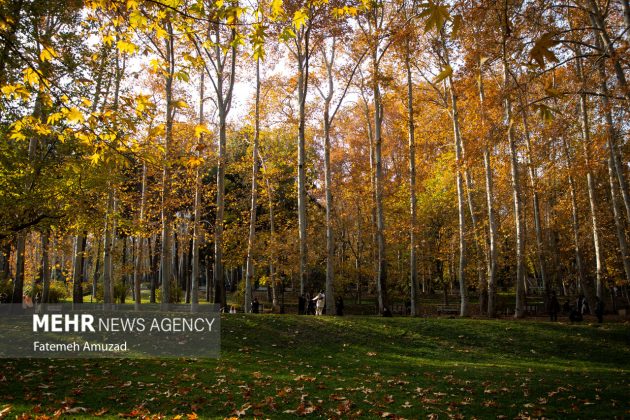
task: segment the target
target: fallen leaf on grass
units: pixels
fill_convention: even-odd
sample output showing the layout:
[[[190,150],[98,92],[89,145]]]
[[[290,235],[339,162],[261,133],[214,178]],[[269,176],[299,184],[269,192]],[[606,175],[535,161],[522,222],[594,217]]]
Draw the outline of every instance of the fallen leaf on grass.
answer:
[[[65,411],[66,414],[75,414],[80,413],[87,412],[87,408],[83,407],[72,407],[74,408],[69,408],[66,410]]]
[[[7,416],[12,409],[12,406],[10,405],[5,405],[0,411],[0,419],[2,419]]]

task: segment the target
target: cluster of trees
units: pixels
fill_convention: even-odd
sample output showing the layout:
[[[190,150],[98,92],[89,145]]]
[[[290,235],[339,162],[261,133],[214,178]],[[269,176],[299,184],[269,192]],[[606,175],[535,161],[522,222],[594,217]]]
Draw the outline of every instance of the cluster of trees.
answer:
[[[0,3],[0,276],[13,302],[20,302],[29,284],[40,284],[46,300],[51,280],[71,282],[74,302],[80,302],[88,286],[108,304],[129,294],[139,303],[141,282],[150,284],[151,300],[199,302],[200,283],[206,285],[206,298],[226,305],[226,289],[242,279],[246,311],[256,282],[267,284],[275,296],[278,286],[291,283],[302,292],[323,287],[329,308],[334,308],[335,293],[376,294],[381,312],[393,300],[410,300],[412,313],[417,314],[419,294],[458,287],[463,317],[469,313],[468,290],[478,290],[481,312],[494,316],[498,288],[516,291],[515,316],[523,317],[525,294],[533,288],[548,294],[552,289],[583,293],[591,304],[613,287],[627,292],[630,275],[630,211],[628,149],[630,10],[627,0],[518,1],[276,0],[247,3],[237,0],[74,0],[70,1],[14,0]]]

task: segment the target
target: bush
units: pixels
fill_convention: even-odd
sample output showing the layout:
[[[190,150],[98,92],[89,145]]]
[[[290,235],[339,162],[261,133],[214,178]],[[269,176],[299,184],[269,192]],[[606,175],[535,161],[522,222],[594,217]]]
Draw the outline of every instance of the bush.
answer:
[[[174,303],[178,303],[182,302],[184,295],[183,290],[176,285],[172,284],[171,285],[170,289],[171,297],[171,302]],[[156,287],[156,302],[158,303],[162,303],[161,288],[160,286]]]
[[[0,280],[0,302],[5,303],[9,301],[10,300],[13,293],[13,282],[10,278],[5,280]]]
[[[58,303],[63,300],[67,299],[70,295],[67,287],[65,283],[60,281],[52,281],[50,283],[48,297],[48,303]]]

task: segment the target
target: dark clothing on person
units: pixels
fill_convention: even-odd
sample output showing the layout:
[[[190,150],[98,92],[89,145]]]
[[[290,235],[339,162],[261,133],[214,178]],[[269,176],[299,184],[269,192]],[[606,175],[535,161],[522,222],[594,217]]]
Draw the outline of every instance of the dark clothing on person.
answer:
[[[550,321],[557,321],[557,316],[560,309],[560,305],[554,292],[551,297],[549,305],[549,309]]]
[[[258,314],[260,309],[260,305],[258,300],[256,297],[252,303],[252,312],[256,314]]]
[[[604,304],[602,300],[597,298],[595,310],[595,314],[598,320],[598,324],[603,322]]]
[[[344,304],[343,300],[341,296],[339,296],[336,300],[336,315],[339,316],[343,316]]]
[[[564,304],[563,307],[563,313],[565,313],[569,314],[571,311],[571,306],[568,299],[567,299]]]
[[[308,302],[307,311],[307,315],[314,315],[315,313],[315,302],[311,299],[309,299]]]
[[[387,307],[383,309],[383,313],[382,316],[385,317],[392,317],[392,314],[390,310]]]
[[[570,321],[573,322],[579,322],[583,320],[583,317],[579,310],[573,309],[570,314],[569,317]]]
[[[305,295],[300,295],[298,299],[298,314],[300,315],[304,315],[305,313],[306,300],[304,296]]]

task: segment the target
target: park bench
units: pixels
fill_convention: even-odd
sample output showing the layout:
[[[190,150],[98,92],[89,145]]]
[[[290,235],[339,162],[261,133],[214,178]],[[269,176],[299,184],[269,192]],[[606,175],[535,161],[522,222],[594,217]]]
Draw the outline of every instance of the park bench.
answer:
[[[438,305],[437,310],[438,314],[459,314],[460,312],[460,306],[456,304],[451,304],[447,305]]]

